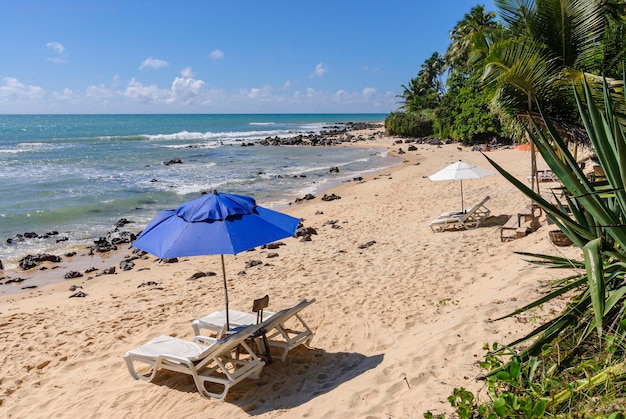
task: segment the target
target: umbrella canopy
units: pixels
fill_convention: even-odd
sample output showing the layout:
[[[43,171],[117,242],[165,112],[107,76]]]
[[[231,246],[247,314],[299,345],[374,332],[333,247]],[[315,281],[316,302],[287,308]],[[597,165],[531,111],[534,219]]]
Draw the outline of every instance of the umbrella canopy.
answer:
[[[235,254],[294,235],[300,220],[285,214],[259,206],[252,197],[214,192],[186,203],[173,210],[164,210],[152,220],[133,243],[134,247],[143,250],[160,258],[209,255],[218,254],[222,255],[222,264],[225,292],[227,320],[228,326],[228,295],[223,254]]]
[[[461,183],[461,210],[464,210],[463,191],[462,181],[470,179],[479,179],[494,174],[494,172],[474,165],[470,163],[459,160],[459,161],[448,166],[432,175],[428,178],[433,181],[454,180],[459,180]]]

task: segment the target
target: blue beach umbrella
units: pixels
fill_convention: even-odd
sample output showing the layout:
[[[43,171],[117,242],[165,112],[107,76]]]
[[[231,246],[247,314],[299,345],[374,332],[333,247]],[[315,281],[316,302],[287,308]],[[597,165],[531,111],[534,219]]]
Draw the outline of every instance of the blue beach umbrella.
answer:
[[[218,193],[214,192],[188,202],[173,210],[164,210],[153,219],[133,243],[134,247],[152,254],[160,258],[221,254],[225,295],[227,328],[229,323],[228,314],[228,294],[224,258],[223,254],[235,254],[294,235],[300,220],[285,214],[259,206],[253,198],[239,195]]]

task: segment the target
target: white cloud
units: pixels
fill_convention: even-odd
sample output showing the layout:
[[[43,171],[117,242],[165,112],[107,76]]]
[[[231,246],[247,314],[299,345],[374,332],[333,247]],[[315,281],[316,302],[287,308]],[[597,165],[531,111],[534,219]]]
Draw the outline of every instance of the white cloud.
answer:
[[[368,96],[372,95],[376,93],[377,89],[371,87],[367,87],[363,89],[362,93],[364,96]]]
[[[215,61],[216,60],[222,59],[224,57],[224,53],[221,50],[217,49],[213,49],[215,50],[211,51],[210,56],[211,60]]]
[[[187,78],[191,78],[194,77],[194,74],[192,70],[192,67],[187,67],[183,69],[182,69],[180,73],[183,77]]]
[[[147,86],[133,78],[128,84],[126,88],[122,93],[123,96],[143,103],[162,103],[169,95],[169,91],[166,89],[160,89],[155,85],[151,85]]]
[[[9,77],[4,77],[0,86],[0,99],[21,100],[32,100],[42,98],[45,92],[44,89],[38,86],[28,85],[21,83],[17,78]]]
[[[268,98],[272,96],[271,93],[271,87],[269,86],[265,86],[262,88],[253,88],[248,91],[247,96],[247,97],[251,99],[255,99]]]
[[[55,57],[48,58],[48,60],[54,62],[59,63],[63,63],[65,60],[66,55],[65,50],[65,48],[61,43],[57,42],[48,42],[46,45],[47,48],[53,51],[57,54]]]
[[[375,73],[379,71],[379,69],[378,67],[374,67],[364,66],[363,65],[362,70],[366,72],[371,72]]]
[[[50,49],[54,50],[56,52],[60,55],[63,55],[65,49],[63,45],[61,43],[57,42],[48,42],[46,46]]]
[[[110,98],[114,96],[115,92],[105,86],[101,84],[97,86],[94,85],[88,86],[85,92],[85,97],[92,98]]]
[[[70,88],[66,88],[60,93],[56,93],[55,91],[54,95],[57,99],[61,100],[66,101],[72,100],[80,96]]]
[[[176,77],[171,86],[170,98],[168,99],[168,103],[173,103],[185,105],[202,101],[203,92],[205,84],[204,81],[191,78],[186,78]]]
[[[315,68],[315,69],[312,74],[311,72],[310,78],[313,78],[322,77],[328,72],[328,68],[322,63],[318,63]]]
[[[170,64],[166,61],[149,57],[140,64],[139,70],[150,69],[159,69],[167,66]]]
[[[284,85],[283,86],[283,90],[288,90],[292,87],[292,83],[290,81],[286,81]]]

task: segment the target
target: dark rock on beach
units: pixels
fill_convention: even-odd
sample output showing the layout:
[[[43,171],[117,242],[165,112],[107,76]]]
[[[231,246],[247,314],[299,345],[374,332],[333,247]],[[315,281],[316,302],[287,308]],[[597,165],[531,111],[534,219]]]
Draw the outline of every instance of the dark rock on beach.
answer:
[[[362,244],[357,247],[360,249],[364,249],[370,247],[375,244],[376,244],[376,241],[369,241],[369,242]]]
[[[342,198],[333,193],[329,195],[325,194],[324,195],[321,199],[323,201],[331,201],[339,199],[341,199]]]
[[[307,194],[302,198],[298,198],[294,201],[296,202],[300,202],[304,200],[311,200],[315,199],[315,196],[311,194]]]
[[[124,227],[122,226],[129,224],[134,222],[132,222],[125,218],[121,218],[120,221],[119,219],[115,225],[115,227]]]
[[[19,283],[20,283],[26,280],[25,278],[15,277],[17,278],[11,278],[5,281],[4,284]]]
[[[102,271],[102,274],[105,275],[110,275],[115,274],[116,270],[116,269],[113,265],[112,267],[106,268]]]
[[[263,262],[259,260],[250,260],[245,263],[245,268],[250,268],[254,266],[261,265],[262,265]]]
[[[133,261],[129,260],[123,260],[119,262],[119,266],[122,271],[125,271],[132,270],[135,265]]]
[[[61,259],[59,256],[48,254],[40,254],[36,255],[28,255],[19,261],[19,266],[24,270],[28,270],[40,265],[43,262],[50,262],[57,263],[61,261]]]
[[[99,239],[94,241],[95,245],[91,247],[91,252],[105,253],[113,250],[117,250],[117,246],[114,245],[108,241],[106,237],[100,237]]]
[[[65,279],[73,279],[83,277],[83,274],[77,271],[69,271],[71,272],[67,272],[64,276]]]

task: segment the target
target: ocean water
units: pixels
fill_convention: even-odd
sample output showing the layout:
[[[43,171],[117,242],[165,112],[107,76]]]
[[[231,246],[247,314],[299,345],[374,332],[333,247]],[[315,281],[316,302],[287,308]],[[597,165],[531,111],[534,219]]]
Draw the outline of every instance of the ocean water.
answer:
[[[345,180],[392,165],[392,159],[379,149],[348,147],[332,147],[242,146],[242,142],[250,142],[270,136],[288,137],[303,133],[318,132],[340,122],[384,121],[385,115],[379,114],[195,115],[0,115],[0,260],[9,268],[25,255],[54,251],[67,246],[93,244],[93,240],[111,230],[119,219],[126,218],[134,223],[125,227],[132,231],[140,231],[160,210],[173,208],[210,190],[253,196],[259,205],[280,209],[299,198]],[[7,239],[26,232],[41,234],[58,230],[59,235],[48,239],[35,238],[8,244]],[[163,162],[178,158],[184,163],[167,165]],[[58,237],[68,237],[68,242],[56,243]],[[335,166],[340,169],[339,173],[330,173],[329,168]]]

